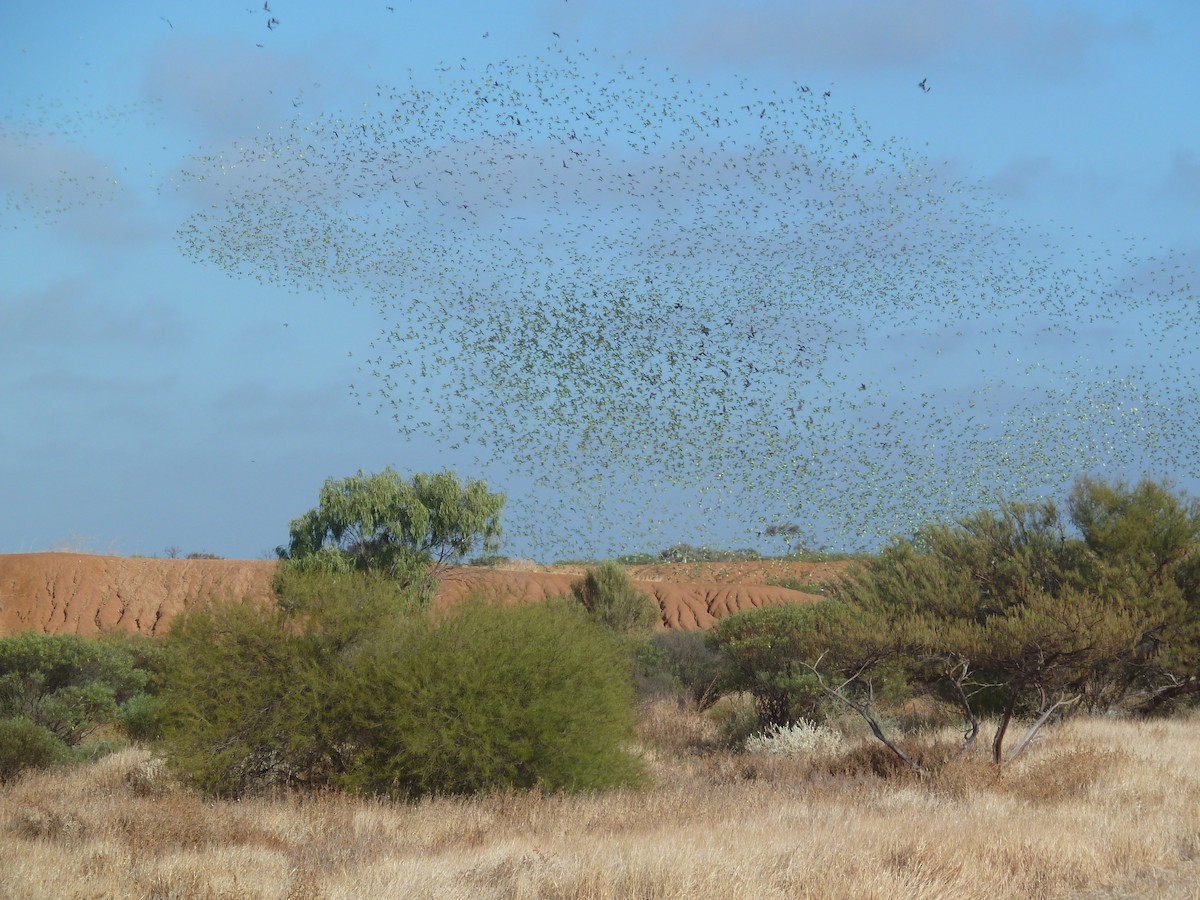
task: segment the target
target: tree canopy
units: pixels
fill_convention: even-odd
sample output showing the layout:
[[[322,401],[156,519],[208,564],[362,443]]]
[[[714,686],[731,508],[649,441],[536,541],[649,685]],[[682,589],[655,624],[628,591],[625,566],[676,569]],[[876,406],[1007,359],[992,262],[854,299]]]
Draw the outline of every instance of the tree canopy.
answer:
[[[462,558],[479,544],[486,552],[497,548],[501,534],[500,515],[506,496],[488,490],[486,482],[472,479],[461,481],[455,473],[418,474],[406,479],[388,466],[380,472],[327,480],[321,490],[318,505],[291,523],[289,546],[276,548],[279,557],[303,568],[330,571],[380,571],[395,577]]]
[[[1046,720],[1075,706],[1106,710],[1119,704],[1148,711],[1200,690],[1200,553],[1200,505],[1147,480],[1134,487],[1085,478],[1075,482],[1065,518],[1051,499],[1032,503],[1007,502],[948,524],[927,525],[849,572],[826,602],[799,612],[755,611],[720,622],[712,637],[730,660],[737,687],[755,694],[763,722],[793,720],[823,694],[860,712],[890,748],[871,705],[882,692],[895,687],[929,693],[960,705],[965,720],[964,749],[976,739],[983,715],[997,715],[991,757],[997,766],[1012,762]],[[1008,727],[1019,717],[1030,723],[1023,737],[1006,751]]]

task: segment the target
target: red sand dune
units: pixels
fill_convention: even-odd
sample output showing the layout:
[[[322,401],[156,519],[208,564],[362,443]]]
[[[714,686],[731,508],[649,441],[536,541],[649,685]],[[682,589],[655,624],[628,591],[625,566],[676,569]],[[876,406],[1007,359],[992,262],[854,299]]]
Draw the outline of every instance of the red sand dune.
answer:
[[[161,635],[175,615],[210,598],[254,598],[270,600],[274,561],[196,560],[111,557],[71,553],[0,554],[0,636],[26,630],[93,635],[109,629]],[[794,577],[809,581],[827,581],[845,567],[844,563],[807,564],[770,562],[693,564],[633,567],[634,584],[660,602],[666,628],[690,630],[707,628],[717,619],[745,609],[817,599],[812,595],[752,582]],[[583,569],[566,567],[544,571],[503,570],[462,566],[444,571],[437,604],[449,604],[474,591],[496,600],[537,600],[569,594],[570,584]]]

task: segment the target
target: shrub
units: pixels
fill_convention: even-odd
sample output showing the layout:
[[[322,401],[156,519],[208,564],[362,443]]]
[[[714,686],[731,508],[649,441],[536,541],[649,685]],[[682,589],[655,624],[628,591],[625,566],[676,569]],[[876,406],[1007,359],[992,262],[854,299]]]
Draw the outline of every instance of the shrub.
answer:
[[[420,620],[402,634],[397,645],[375,645],[365,655],[352,696],[360,726],[349,738],[360,751],[344,782],[355,789],[404,796],[539,787],[549,790],[592,790],[637,783],[641,766],[627,748],[635,729],[634,697],[626,648],[617,637],[589,622],[573,604],[560,602],[504,607],[469,600],[440,622]]]
[[[786,726],[769,726],[766,730],[747,739],[744,744],[744,749],[749,752],[763,752],[775,755],[822,754],[836,753],[846,747],[846,742],[838,732],[824,725],[805,720],[801,720]]]
[[[1013,762],[1047,722],[1085,704],[1101,709],[1118,703],[1131,685],[1142,684],[1169,700],[1188,690],[1197,657],[1196,537],[1200,532],[1200,509],[1147,482],[1135,489],[1083,480],[1078,483],[1070,501],[1071,520],[1085,539],[1071,538],[1055,504],[1047,499],[1033,504],[1004,501],[998,511],[980,511],[955,523],[924,526],[910,540],[896,538],[880,555],[849,573],[835,589],[836,596],[858,608],[879,652],[854,673],[858,682],[889,664],[903,667],[910,682],[960,706],[964,717],[964,753],[979,734],[983,714],[999,717],[992,739],[991,760],[997,768]],[[867,719],[877,737],[903,759],[898,746],[888,743],[866,705],[838,689],[832,692]],[[1021,717],[1030,721],[1022,736],[1007,747],[1009,727]]]
[[[586,571],[585,576],[571,584],[572,593],[593,621],[621,634],[635,634],[648,632],[662,621],[661,608],[653,598],[633,587],[624,568],[611,560]]]
[[[25,769],[44,768],[66,759],[69,752],[67,745],[47,728],[23,717],[0,718],[0,783],[11,781]]]
[[[709,711],[709,715],[716,724],[720,744],[728,749],[735,750],[741,749],[749,738],[760,731],[762,727],[758,711],[754,703],[745,699],[743,694],[724,698]]]
[[[131,698],[119,707],[117,721],[124,732],[131,740],[146,742],[157,740],[161,735],[161,700],[148,694],[140,694]]]
[[[711,707],[719,697],[719,687],[725,675],[725,662],[721,655],[710,646],[703,632],[673,631],[664,631],[652,636],[650,645],[657,650],[661,667],[671,675],[674,682],[684,690],[689,701],[700,711]]]
[[[771,725],[784,726],[803,719],[822,721],[827,717],[830,701],[810,663],[824,658],[826,672],[840,662],[831,651],[856,652],[858,648],[843,639],[842,632],[855,613],[850,608],[832,599],[817,603],[791,604],[745,611],[719,620],[707,636],[709,646],[724,659],[720,687],[722,693],[747,692],[754,698],[761,729]],[[894,691],[899,686],[888,683],[887,691]]]
[[[0,639],[0,717],[25,719],[44,728],[68,746],[77,745],[102,725],[118,722],[120,705],[144,692],[150,682],[149,655],[141,653],[139,643],[128,639],[92,640],[76,635],[49,635],[28,632]]]
[[[234,797],[271,783],[327,782],[340,766],[336,736],[327,732],[328,709],[345,664],[334,641],[318,630],[314,633],[288,609],[266,608],[251,602],[226,600],[179,616],[167,636],[168,655],[163,698],[163,739],[171,764],[186,779],[209,795]]]
[[[210,795],[237,796],[269,784],[343,787],[358,792],[410,797],[431,793],[468,793],[495,788],[593,789],[637,781],[640,767],[625,748],[634,730],[634,700],[627,649],[618,637],[589,622],[574,604],[562,602],[512,607],[466,602],[444,617],[434,617],[414,602],[398,603],[394,585],[378,577],[325,575],[314,582],[293,572],[282,582],[281,604],[272,608],[228,601],[178,618],[167,639],[169,652],[164,739],[174,769]]]

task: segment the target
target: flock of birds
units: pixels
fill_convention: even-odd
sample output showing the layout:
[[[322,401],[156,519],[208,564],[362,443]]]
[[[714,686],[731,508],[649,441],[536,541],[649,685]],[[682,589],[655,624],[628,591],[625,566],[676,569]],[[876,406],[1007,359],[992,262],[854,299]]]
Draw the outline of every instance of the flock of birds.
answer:
[[[719,534],[752,543],[771,523],[794,522],[808,546],[866,548],[932,519],[959,516],[1006,497],[1053,495],[1080,473],[1137,476],[1195,471],[1196,377],[1184,356],[1154,354],[1168,328],[1184,349],[1196,340],[1195,296],[1161,261],[1096,248],[1007,217],[983,188],[955,180],[898,141],[875,136],[863,122],[803,84],[771,91],[744,82],[719,90],[641,65],[599,67],[590,55],[561,51],[550,58],[449,67],[435,86],[384,87],[360,112],[295,121],[249,145],[196,161],[193,177],[229,187],[219,210],[195,213],[181,232],[182,246],[196,260],[297,289],[318,289],[376,303],[384,324],[363,367],[370,397],[393,415],[404,434],[433,433],[448,447],[474,449],[480,467],[537,485],[516,521],[529,541],[600,553]]]
[[[1200,338],[1195,295],[1177,260],[1147,256],[1134,242],[1117,248],[1013,218],[979,185],[964,182],[804,84],[764,89],[747,80],[712,88],[670,72],[556,48],[544,58],[457,64],[403,86],[384,86],[355,112],[300,117],[251,141],[194,158],[186,175],[214,204],[187,217],[178,244],[189,258],[239,276],[376,305],[380,332],[361,361],[360,398],[391,414],[404,435],[430,434],[511,496],[505,527],[537,555],[602,555],[675,543],[757,545],[771,524],[793,523],[787,534],[808,546],[863,550],[928,521],[958,517],[1007,497],[1058,495],[1078,474],[1171,476],[1196,471],[1197,376],[1187,354]]]

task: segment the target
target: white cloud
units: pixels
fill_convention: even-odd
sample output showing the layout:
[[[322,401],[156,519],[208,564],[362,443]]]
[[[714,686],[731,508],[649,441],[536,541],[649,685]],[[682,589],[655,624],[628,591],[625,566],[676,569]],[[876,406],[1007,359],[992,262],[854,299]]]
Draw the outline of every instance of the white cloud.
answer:
[[[919,68],[937,60],[953,60],[978,66],[988,64],[1014,70],[1032,70],[1044,76],[1072,71],[1105,44],[1143,38],[1147,28],[1136,20],[1109,22],[1084,5],[1057,4],[1054,9],[1024,0],[915,0],[848,0],[844,2],[760,0],[756,3],[731,3],[726,0],[704,0],[676,6],[673,19],[662,31],[645,35],[645,48],[664,47],[691,61],[715,61],[742,66],[766,62],[787,64],[798,72],[827,68],[866,70]]]

